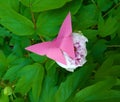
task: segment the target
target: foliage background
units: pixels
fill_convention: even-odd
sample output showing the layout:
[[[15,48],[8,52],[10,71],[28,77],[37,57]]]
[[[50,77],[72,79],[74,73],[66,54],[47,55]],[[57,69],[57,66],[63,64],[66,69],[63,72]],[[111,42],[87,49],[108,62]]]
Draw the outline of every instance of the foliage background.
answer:
[[[120,102],[120,0],[0,0],[0,102]],[[73,73],[68,72],[60,67],[53,61],[49,59],[44,56],[39,56],[29,52],[25,51],[25,47],[39,42],[51,40],[56,37],[59,30],[61,24],[69,11],[72,13],[72,24],[74,32],[81,30],[83,33],[89,40],[87,44],[88,55],[87,56],[87,63],[83,67],[79,68]]]

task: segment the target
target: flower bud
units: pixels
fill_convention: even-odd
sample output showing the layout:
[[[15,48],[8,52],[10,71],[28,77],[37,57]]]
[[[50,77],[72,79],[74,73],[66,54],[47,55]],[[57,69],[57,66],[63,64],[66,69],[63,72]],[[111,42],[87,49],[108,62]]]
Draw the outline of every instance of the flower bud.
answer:
[[[4,88],[4,95],[8,95],[6,96],[11,95],[12,95],[12,91],[11,87],[8,86]]]

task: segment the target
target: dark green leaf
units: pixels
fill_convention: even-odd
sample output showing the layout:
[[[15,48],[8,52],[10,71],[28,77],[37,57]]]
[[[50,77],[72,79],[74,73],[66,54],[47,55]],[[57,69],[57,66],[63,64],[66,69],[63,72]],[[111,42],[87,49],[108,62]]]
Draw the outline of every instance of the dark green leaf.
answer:
[[[115,79],[111,77],[111,79],[109,76],[109,78],[103,81],[97,82],[97,83],[87,87],[81,90],[75,95],[75,100],[74,98],[75,102],[81,102],[79,101],[86,102],[87,99],[91,98],[91,96],[97,94],[98,93],[102,93],[103,91],[103,93],[107,90],[113,87],[114,84],[115,86],[116,80]]]
[[[93,30],[89,29],[87,30],[83,30],[83,34],[90,40],[96,40],[96,39],[98,32],[97,30]]]
[[[113,4],[113,0],[97,0],[97,2],[98,6],[101,11],[105,11],[109,9],[112,5]]]
[[[105,51],[107,47],[105,43],[105,40],[98,40],[95,45],[94,45],[92,49],[92,53],[94,57],[95,58],[99,61],[102,62],[104,54]]]
[[[79,70],[73,73],[69,76],[67,77],[69,78],[65,79],[67,80],[62,83],[61,84],[56,93],[55,97],[55,101],[58,102],[65,102],[74,92],[78,87],[83,87],[81,86],[85,83],[86,79],[88,79],[89,76],[94,68],[95,67],[90,66],[92,67],[85,66],[87,67],[83,67]]]
[[[100,36],[105,37],[109,35],[111,35],[116,32],[118,28],[118,24],[116,19],[110,16],[105,22],[103,18],[102,17],[102,16],[99,17],[98,29]]]
[[[120,74],[120,65],[118,65],[117,60],[119,60],[120,55],[118,54],[114,55],[116,54],[109,56],[103,63],[96,73],[95,76],[96,80],[97,79],[101,78],[99,79],[107,77],[108,76],[119,76]]]

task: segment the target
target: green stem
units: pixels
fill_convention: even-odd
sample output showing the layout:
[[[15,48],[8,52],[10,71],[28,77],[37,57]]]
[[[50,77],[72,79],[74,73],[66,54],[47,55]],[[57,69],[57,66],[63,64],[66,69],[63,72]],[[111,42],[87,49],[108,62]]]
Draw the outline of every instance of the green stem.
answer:
[[[45,41],[41,35],[40,37],[41,41],[44,42],[45,42]]]
[[[34,14],[32,11],[32,5],[30,1],[28,2],[30,2],[29,5],[32,18],[32,21],[34,25],[34,29],[38,28],[36,26],[36,22]]]
[[[102,16],[104,17],[110,13],[111,11],[120,5],[120,2],[117,4],[107,12]]]
[[[108,47],[120,47],[120,45],[108,45]]]

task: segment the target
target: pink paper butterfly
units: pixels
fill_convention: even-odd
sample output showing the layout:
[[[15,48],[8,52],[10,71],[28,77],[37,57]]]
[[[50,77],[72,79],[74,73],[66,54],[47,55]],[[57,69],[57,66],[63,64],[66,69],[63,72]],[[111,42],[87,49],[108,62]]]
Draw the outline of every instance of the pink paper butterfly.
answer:
[[[74,49],[72,35],[72,29],[71,20],[71,16],[69,12],[65,19],[61,27],[57,37],[52,41],[45,42],[36,44],[28,47],[26,48],[25,49],[29,51],[33,52],[40,55],[45,55],[50,58],[56,61],[57,62],[59,62],[63,64],[66,64],[66,61],[64,57],[63,52],[66,52],[70,57],[74,59],[75,58]]]

